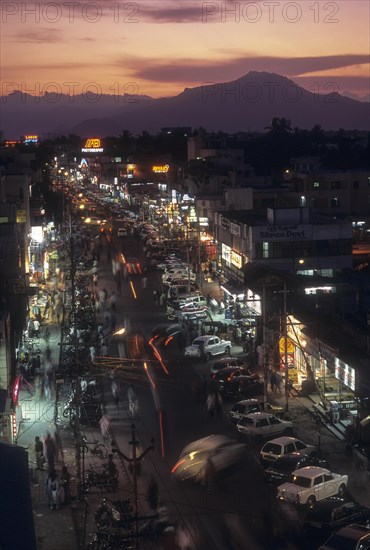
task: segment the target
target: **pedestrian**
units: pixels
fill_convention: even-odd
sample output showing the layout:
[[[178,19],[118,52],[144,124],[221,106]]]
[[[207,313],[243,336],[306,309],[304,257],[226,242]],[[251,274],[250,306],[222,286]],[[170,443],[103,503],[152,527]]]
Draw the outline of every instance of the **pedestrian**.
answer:
[[[94,286],[97,286],[98,282],[98,275],[99,274],[95,273],[93,275],[93,282]]]
[[[43,384],[44,394],[46,399],[49,400],[51,399],[51,388],[49,374],[50,373],[46,372],[44,373]]]
[[[64,461],[64,457],[62,443],[59,433],[55,431],[53,436],[55,451],[56,459],[57,463],[63,463]]]
[[[135,416],[137,407],[137,400],[136,395],[131,385],[128,389],[127,393],[129,409],[129,414],[131,417]]]
[[[142,286],[144,289],[147,288],[148,277],[147,279],[147,277],[143,277],[142,280]]]
[[[49,432],[48,431],[44,441],[46,460],[47,458],[48,468],[49,472],[52,472],[55,468],[55,445],[54,441],[51,437]]]
[[[158,304],[158,295],[157,290],[153,290],[153,295],[155,304]]]
[[[112,311],[115,312],[116,310],[117,299],[117,295],[115,290],[113,290],[111,296],[110,300]]]
[[[282,393],[282,377],[280,373],[281,372],[276,371],[275,374],[275,394],[278,392],[280,396]]]
[[[110,440],[110,432],[111,420],[109,416],[105,413],[106,414],[103,414],[99,422],[101,433],[105,442]]]
[[[41,470],[43,469],[43,465],[45,462],[44,450],[44,446],[39,436],[36,436],[35,439],[35,447],[34,445],[36,460],[36,468],[37,470]]]
[[[34,333],[36,338],[39,338],[40,334],[40,323],[37,318],[33,322]]]
[[[271,372],[270,377],[270,382],[271,392],[275,394],[275,381],[276,379],[275,372]]]
[[[60,501],[60,485],[57,473],[54,468],[50,472],[45,482],[45,486],[48,503],[50,510],[59,509]]]
[[[238,326],[237,325],[235,332],[236,344],[240,346],[242,334],[241,328]]]
[[[119,406],[120,388],[119,382],[114,378],[114,374],[113,376],[111,385],[111,389],[114,401],[117,407]]]
[[[94,363],[96,356],[96,350],[94,346],[90,346],[90,354],[91,362]]]
[[[66,465],[65,464],[62,468],[61,476],[60,480],[60,484],[64,494],[63,504],[67,505],[70,501],[71,496],[70,483],[71,476],[68,470]]]
[[[216,397],[214,392],[210,392],[212,393],[208,393],[206,404],[207,415],[209,416],[213,416],[215,412]]]

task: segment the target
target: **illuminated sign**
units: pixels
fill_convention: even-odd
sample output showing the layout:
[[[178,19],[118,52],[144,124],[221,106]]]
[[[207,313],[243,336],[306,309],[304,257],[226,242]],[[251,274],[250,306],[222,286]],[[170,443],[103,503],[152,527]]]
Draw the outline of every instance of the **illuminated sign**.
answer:
[[[335,378],[339,380],[352,390],[355,391],[355,370],[351,367],[339,359],[335,357]]]
[[[18,404],[18,400],[20,388],[20,378],[19,376],[15,378],[12,390],[12,397],[13,403],[16,407]]]
[[[25,135],[24,138],[24,143],[27,144],[34,143],[38,143],[38,135]]]
[[[203,217],[199,217],[199,226],[209,227],[209,223],[208,218]]]
[[[161,165],[157,166],[153,166],[152,168],[152,171],[156,173],[167,173],[169,169],[169,165]]]
[[[5,141],[5,146],[6,148],[10,148],[14,147],[19,144],[19,141]]]
[[[98,138],[88,138],[86,141],[84,148],[82,148],[82,152],[91,152],[95,153],[99,152],[103,152],[103,148],[101,146],[101,140]]]
[[[230,264],[230,262],[231,248],[227,245],[223,243],[222,243],[221,248],[221,252],[222,260],[223,258],[228,265]]]
[[[25,223],[26,221],[26,210],[17,210],[16,213],[16,222],[19,223]]]
[[[230,262],[239,269],[241,269],[242,265],[242,257],[240,254],[233,250],[231,250],[230,258]]]
[[[294,345],[292,341],[288,338],[285,340],[285,337],[281,337],[279,341],[279,349],[280,353],[285,353],[285,343],[286,341],[287,347],[287,353],[292,354],[290,353],[294,353]]]

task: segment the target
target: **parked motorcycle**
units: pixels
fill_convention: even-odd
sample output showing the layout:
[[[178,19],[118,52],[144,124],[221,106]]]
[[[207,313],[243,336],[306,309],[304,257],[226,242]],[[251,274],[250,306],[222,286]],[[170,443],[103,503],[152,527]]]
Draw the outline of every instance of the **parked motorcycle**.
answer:
[[[94,518],[98,529],[105,529],[109,527],[124,528],[131,532],[134,518],[133,511],[129,500],[120,500],[112,502],[107,499],[103,499],[99,507],[94,514]]]
[[[117,470],[114,475],[110,474],[106,469],[98,473],[95,467],[91,464],[85,475],[85,478],[82,484],[81,489],[83,493],[88,492],[92,487],[96,487],[101,490],[105,490],[109,492],[116,492],[118,488],[118,481],[119,473]]]

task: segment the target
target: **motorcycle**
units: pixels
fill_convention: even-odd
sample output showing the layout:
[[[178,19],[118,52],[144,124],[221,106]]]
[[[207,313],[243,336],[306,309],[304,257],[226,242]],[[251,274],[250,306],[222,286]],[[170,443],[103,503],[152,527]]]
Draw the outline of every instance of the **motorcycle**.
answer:
[[[94,514],[94,518],[98,529],[105,529],[109,527],[122,528],[126,528],[131,534],[133,521],[134,520],[133,509],[130,504],[130,500],[120,500],[112,502],[107,499],[103,499],[99,507]]]
[[[88,492],[92,487],[96,487],[100,489],[112,492],[116,492],[118,488],[118,481],[119,473],[117,470],[114,475],[110,474],[106,469],[101,472],[97,472],[95,467],[91,464],[87,472],[86,472],[84,481],[83,481],[81,489],[83,493]]]

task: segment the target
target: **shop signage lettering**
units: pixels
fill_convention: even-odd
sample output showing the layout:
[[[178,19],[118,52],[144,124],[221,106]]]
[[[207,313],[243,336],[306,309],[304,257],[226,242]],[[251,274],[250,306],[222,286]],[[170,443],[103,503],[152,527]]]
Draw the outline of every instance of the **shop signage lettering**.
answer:
[[[239,237],[241,236],[241,229],[239,224],[232,222],[230,224],[230,231],[232,235]]]
[[[229,230],[230,230],[230,226],[231,224],[230,220],[222,216],[221,219],[221,225],[224,229]]]
[[[240,254],[233,250],[231,250],[230,261],[231,263],[239,269],[241,269],[242,265],[242,257]]]
[[[156,173],[167,173],[169,170],[169,166],[168,164],[166,165],[162,165],[154,166],[152,167],[152,171]]]
[[[274,241],[297,240],[307,240],[312,239],[312,227],[308,226],[266,226],[264,227],[254,228],[254,239],[256,242],[261,241]]]
[[[355,370],[348,365],[339,359],[337,357],[335,360],[335,377],[343,383],[352,390],[355,391]]]
[[[82,148],[82,152],[103,152],[103,148],[101,146],[101,140],[98,138],[88,138],[86,141],[84,148]]]

